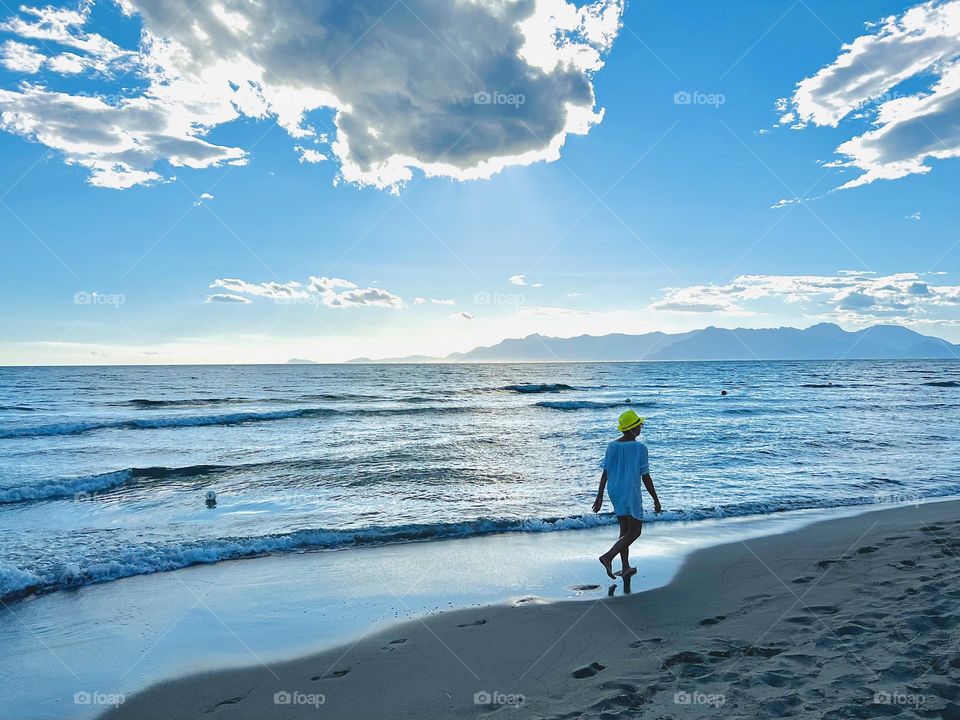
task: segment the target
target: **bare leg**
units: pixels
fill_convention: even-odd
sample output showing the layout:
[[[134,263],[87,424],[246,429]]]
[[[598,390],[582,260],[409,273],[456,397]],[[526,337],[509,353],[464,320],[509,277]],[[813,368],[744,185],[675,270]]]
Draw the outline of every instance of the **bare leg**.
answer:
[[[627,535],[628,541],[626,545],[620,552],[620,556],[622,565],[622,569],[618,574],[624,577],[631,576],[637,572],[636,568],[630,566],[629,561],[629,546],[639,538],[642,531],[642,520],[631,518],[628,526]]]
[[[620,536],[608,552],[600,556],[599,560],[604,567],[609,577],[616,580],[616,576],[612,569],[612,561],[615,556],[620,553],[632,542],[631,537],[632,524],[631,519],[627,516],[618,516],[620,528]]]

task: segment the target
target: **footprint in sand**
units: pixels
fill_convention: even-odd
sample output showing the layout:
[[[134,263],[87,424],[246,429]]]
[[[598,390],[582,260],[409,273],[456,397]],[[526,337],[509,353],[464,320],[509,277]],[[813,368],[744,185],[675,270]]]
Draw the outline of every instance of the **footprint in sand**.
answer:
[[[321,675],[311,677],[311,681],[315,681],[323,679],[325,680],[330,679],[334,679],[342,677],[349,673],[350,668],[345,669],[329,671]]]
[[[206,715],[212,713],[225,706],[240,704],[245,698],[252,692],[253,688],[251,688],[241,695],[223,700],[205,711]]]
[[[760,594],[756,595],[750,595],[743,598],[741,602],[741,609],[752,609],[760,607],[774,599],[774,596],[767,594]]]
[[[392,652],[398,649],[402,645],[406,642],[406,638],[401,638],[390,641],[388,644],[380,649],[384,651]]]
[[[607,667],[597,662],[594,662],[589,665],[585,666],[574,671],[570,674],[576,679],[582,679],[594,676],[595,675]]]
[[[585,584],[581,585],[570,586],[570,589],[578,594],[583,592],[596,590],[600,589],[600,585],[592,584]]]
[[[464,628],[484,625],[488,621],[485,619],[479,619],[475,621],[470,623],[459,624],[457,627],[460,628]]]
[[[879,548],[872,546],[864,546],[857,549],[856,552],[858,554],[867,554],[877,552]]]
[[[810,582],[815,579],[814,576],[803,576],[794,578],[791,582],[795,584],[805,584]]]

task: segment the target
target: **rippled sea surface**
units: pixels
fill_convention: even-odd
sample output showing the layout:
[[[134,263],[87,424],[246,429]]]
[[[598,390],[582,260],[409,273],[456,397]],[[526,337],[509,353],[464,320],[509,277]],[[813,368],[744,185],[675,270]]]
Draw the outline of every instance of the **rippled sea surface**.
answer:
[[[648,418],[641,439],[649,446],[652,470],[666,511],[657,521],[768,513],[791,509],[907,500],[960,493],[960,363],[949,361],[810,361],[521,365],[326,365],[79,368],[0,368],[0,599],[269,552],[346,549],[363,544],[430,540],[493,532],[543,532],[612,522],[611,516],[590,514],[605,443],[616,437],[615,418],[629,405]],[[207,490],[217,492],[216,508],[205,505]]]

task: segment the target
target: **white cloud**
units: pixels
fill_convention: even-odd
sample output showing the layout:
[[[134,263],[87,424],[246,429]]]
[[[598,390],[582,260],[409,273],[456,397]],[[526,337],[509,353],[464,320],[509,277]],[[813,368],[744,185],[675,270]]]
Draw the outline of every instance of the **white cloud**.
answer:
[[[359,288],[336,292],[331,291],[323,295],[323,303],[329,307],[338,308],[344,308],[366,306],[372,306],[396,309],[400,309],[404,306],[401,298],[381,288]]]
[[[517,314],[522,317],[531,318],[583,318],[593,316],[597,314],[591,311],[580,310],[560,307],[543,306],[532,307],[519,309]]]
[[[38,52],[33,46],[11,40],[7,40],[0,49],[0,63],[7,69],[14,72],[32,74],[38,72],[47,59],[45,54]]]
[[[770,209],[781,209],[781,208],[800,203],[802,201],[798,198],[794,198],[790,199],[782,198],[775,203],[775,204],[770,206]]]
[[[33,40],[48,41],[62,45],[112,61],[128,58],[133,54],[98,34],[85,32],[82,27],[88,22],[92,2],[86,1],[78,4],[78,8],[32,7],[24,5],[19,6],[20,15],[13,15],[0,23],[0,30]]]
[[[199,197],[193,204],[194,208],[203,205],[204,201],[213,200],[215,196],[209,193],[203,192]]]
[[[207,303],[233,303],[248,304],[252,302],[252,301],[245,297],[239,295],[227,293],[217,293],[215,294],[208,295],[205,301]]]
[[[906,216],[906,219],[919,222],[921,219],[921,212],[918,211]]]
[[[556,159],[569,134],[584,134],[604,116],[596,106],[591,80],[619,31],[623,0],[598,0],[580,7],[563,0],[500,0],[496,2],[413,0],[356,0],[350,3],[310,0],[278,0],[268,3],[197,3],[192,0],[121,0],[123,11],[143,21],[141,44],[134,53],[87,29],[91,4],[84,2],[77,10],[23,7],[0,27],[20,39],[56,43],[69,51],[47,60],[20,53],[8,61],[33,73],[43,67],[51,75],[32,85],[0,89],[2,128],[60,151],[67,162],[88,168],[94,185],[116,188],[167,180],[162,163],[197,168],[245,162],[246,150],[205,141],[210,129],[244,116],[278,123],[291,137],[327,144],[340,165],[339,180],[396,190],[418,169],[428,176],[445,176],[461,180],[487,178],[506,167]],[[70,94],[56,87],[57,74],[92,74],[109,83],[116,67],[143,81],[140,91],[118,88],[109,102],[93,95]],[[332,110],[335,130],[330,137],[312,126],[306,115],[316,109]],[[297,144],[300,162],[321,162],[326,153]]]
[[[221,288],[230,292],[267,298],[276,301],[306,300],[310,295],[299,282],[293,281],[285,283],[274,282],[250,283],[240,279],[233,278],[215,279],[215,281],[208,286],[213,289]]]
[[[886,18],[869,33],[844,46],[835,61],[799,83],[789,103],[783,103],[791,109],[781,120],[781,124],[813,125],[835,127],[844,119],[861,117],[869,111],[874,119],[874,128],[844,142],[836,149],[842,159],[833,164],[860,170],[859,176],[842,185],[839,189],[851,188],[884,179],[889,180],[930,171],[929,160],[960,157],[960,0],[918,4],[900,15]],[[906,81],[923,82],[923,90],[903,94],[898,90]]]
[[[809,317],[831,318],[853,323],[865,324],[883,319],[905,323],[945,321],[960,308],[960,285],[936,285],[925,278],[935,274],[901,273],[878,277],[868,272],[842,271],[832,276],[741,275],[729,283],[720,285],[711,284],[666,289],[662,297],[649,305],[652,310],[686,313],[722,313],[728,315],[747,315],[762,311],[786,312],[791,307]]]
[[[294,149],[299,153],[299,161],[301,164],[308,163],[315,164],[327,160],[327,157],[322,153],[317,150],[310,148],[306,148],[300,145],[296,145]]]
[[[265,298],[282,304],[307,304],[322,305],[336,309],[367,306],[400,309],[405,305],[400,297],[384,289],[371,287],[361,288],[351,281],[340,278],[333,278],[321,276],[311,276],[306,284],[297,281],[252,283],[236,278],[227,278],[217,279],[208,287],[224,289],[233,294]]]
[[[47,67],[55,72],[66,75],[77,74],[82,72],[91,67],[91,63],[85,58],[77,54],[67,52],[50,58],[47,62]]]
[[[162,180],[162,176],[151,169],[158,160],[164,160],[174,167],[204,168],[224,164],[244,164],[245,152],[240,149],[215,145],[198,137],[198,127],[203,121],[203,113],[194,118],[186,107],[172,104],[159,98],[142,98],[109,104],[100,98],[49,91],[37,85],[23,85],[19,91],[0,90],[0,128],[36,141],[61,152],[67,163],[80,165],[90,170],[90,183],[96,186],[119,189]]]
[[[526,275],[522,274],[509,276],[508,280],[511,284],[519,286],[527,286],[535,288],[539,288],[543,286],[543,284],[539,282],[532,283],[528,283],[526,279]]]
[[[413,301],[415,305],[419,305],[428,303],[436,305],[444,305],[451,306],[456,304],[454,299],[446,299],[415,297]]]

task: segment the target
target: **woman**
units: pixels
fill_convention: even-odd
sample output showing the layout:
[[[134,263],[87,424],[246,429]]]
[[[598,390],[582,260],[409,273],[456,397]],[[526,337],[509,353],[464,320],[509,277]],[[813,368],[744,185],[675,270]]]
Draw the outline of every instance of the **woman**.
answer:
[[[653,500],[655,513],[660,513],[662,508],[649,471],[648,451],[645,445],[636,441],[646,420],[631,410],[627,410],[619,416],[618,429],[623,436],[608,443],[602,466],[603,470],[596,499],[593,505],[593,512],[600,512],[606,488],[619,521],[620,536],[607,553],[598,557],[609,577],[615,579],[618,574],[626,579],[638,571],[629,564],[629,546],[641,535],[643,512],[641,481]],[[612,562],[616,554],[620,554],[622,569],[617,573],[613,573]]]

